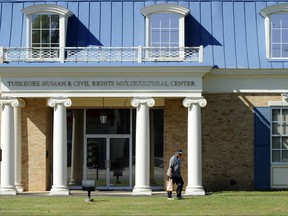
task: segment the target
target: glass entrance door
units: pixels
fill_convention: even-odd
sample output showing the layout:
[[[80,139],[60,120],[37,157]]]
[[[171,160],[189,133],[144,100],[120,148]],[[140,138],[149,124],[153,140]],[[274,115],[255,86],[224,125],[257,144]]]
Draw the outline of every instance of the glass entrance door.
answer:
[[[90,136],[86,138],[86,173],[83,174],[86,175],[86,179],[96,180],[96,189],[107,189],[126,188],[130,188],[132,183],[132,168],[131,170],[132,165],[130,149],[131,150],[130,137],[118,135],[110,135],[106,136]]]

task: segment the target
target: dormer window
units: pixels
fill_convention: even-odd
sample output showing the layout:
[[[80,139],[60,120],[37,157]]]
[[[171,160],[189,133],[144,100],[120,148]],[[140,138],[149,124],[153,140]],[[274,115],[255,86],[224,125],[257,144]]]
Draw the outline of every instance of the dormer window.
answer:
[[[146,45],[149,49],[149,57],[157,59],[170,58],[181,58],[183,55],[184,44],[185,38],[184,39],[185,31],[185,16],[189,13],[189,9],[187,9],[178,5],[170,4],[159,4],[146,7],[141,11],[146,18]]]
[[[26,45],[28,49],[32,47],[32,52],[29,52],[30,56],[28,57],[35,59],[45,59],[45,61],[50,60],[64,59],[64,49],[62,52],[61,48],[64,48],[66,43],[66,32],[68,19],[72,14],[68,9],[55,5],[44,4],[42,5],[36,5],[30,6],[22,10],[26,15],[27,36],[26,41]]]
[[[288,58],[288,4],[279,4],[277,5],[271,6],[266,8],[262,10],[260,14],[265,18],[265,23],[266,49],[266,56],[268,59],[283,60],[283,59],[287,60]]]

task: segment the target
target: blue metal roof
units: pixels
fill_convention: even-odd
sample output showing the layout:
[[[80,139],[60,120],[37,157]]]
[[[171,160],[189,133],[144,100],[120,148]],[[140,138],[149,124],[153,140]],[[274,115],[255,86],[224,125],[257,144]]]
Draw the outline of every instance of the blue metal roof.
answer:
[[[167,2],[177,4],[190,9],[190,14],[186,17],[185,36],[185,46],[204,46],[204,65],[209,65],[221,68],[228,68],[259,69],[288,68],[288,61],[270,61],[266,59],[265,52],[265,39],[264,18],[258,13],[265,7],[288,1],[245,0],[241,1],[232,0],[204,1],[183,0],[179,1],[170,1],[110,0],[99,1],[91,0],[85,0],[72,1],[64,0],[60,1],[52,0],[48,1],[8,0],[0,0],[0,46],[9,47],[26,47],[26,30],[25,15],[20,11],[24,8],[34,4],[55,4],[69,9],[74,15],[69,18],[67,34],[67,46],[71,46],[75,47],[80,46],[101,45],[109,47],[120,47],[145,46],[145,18],[141,13],[141,9],[149,5]]]

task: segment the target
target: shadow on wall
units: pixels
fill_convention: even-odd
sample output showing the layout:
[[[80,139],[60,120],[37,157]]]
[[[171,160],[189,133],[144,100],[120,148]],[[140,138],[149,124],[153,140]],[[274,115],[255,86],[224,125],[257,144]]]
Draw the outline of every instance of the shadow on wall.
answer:
[[[66,46],[69,47],[78,47],[97,46],[104,46],[100,42],[74,14],[73,16],[69,18],[69,20],[67,28],[67,37]]]
[[[216,39],[190,14],[188,15],[187,15],[185,23],[185,46],[190,47],[196,46],[197,47],[201,45],[204,47],[209,46],[207,45],[222,46],[222,44]]]

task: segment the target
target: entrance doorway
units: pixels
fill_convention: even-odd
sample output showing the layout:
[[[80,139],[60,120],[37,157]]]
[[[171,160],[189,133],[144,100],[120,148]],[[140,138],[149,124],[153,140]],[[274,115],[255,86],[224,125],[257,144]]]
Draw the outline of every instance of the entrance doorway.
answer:
[[[130,151],[132,144],[130,135],[87,135],[86,137],[84,161],[84,179],[96,180],[97,189],[101,189],[105,190],[121,188],[122,189],[127,188],[127,189],[132,187],[132,152]]]

